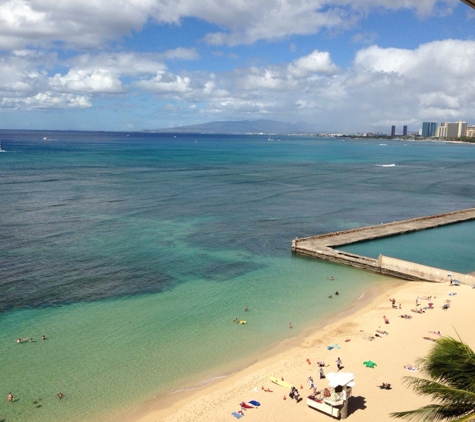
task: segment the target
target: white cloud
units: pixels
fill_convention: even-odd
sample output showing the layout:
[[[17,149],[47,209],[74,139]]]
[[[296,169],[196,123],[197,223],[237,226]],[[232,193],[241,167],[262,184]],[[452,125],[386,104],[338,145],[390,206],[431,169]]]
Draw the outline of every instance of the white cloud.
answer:
[[[161,71],[157,72],[156,76],[148,80],[142,80],[136,83],[137,86],[145,90],[153,92],[159,94],[179,94],[190,93],[192,90],[190,86],[191,81],[189,77],[183,77],[169,73],[170,72]]]
[[[373,10],[411,9],[422,15],[450,12],[456,0],[360,0],[253,0],[110,0],[4,0],[0,5],[0,47],[5,53],[0,56],[0,108],[32,109],[93,107],[98,98],[123,96],[132,104],[132,97],[160,99],[155,104],[168,112],[201,114],[226,119],[258,114],[278,119],[319,121],[352,126],[360,122],[387,123],[397,116],[402,122],[437,116],[444,120],[461,113],[475,116],[475,82],[472,77],[475,60],[475,42],[449,39],[425,44],[413,49],[387,48],[373,45],[358,51],[348,68],[335,64],[343,61],[339,52],[333,57],[320,41],[318,51],[308,36],[303,43],[295,34],[314,34],[323,30],[342,31],[356,24]],[[178,25],[188,16],[216,25],[216,32],[205,35],[204,41],[221,46],[211,60],[224,66],[209,71],[208,64],[197,62],[187,69],[180,61],[200,59],[200,47],[205,53],[209,47],[196,40],[196,48],[178,47],[156,53],[120,51],[122,37],[155,22]],[[283,38],[288,42],[280,64],[259,63],[259,58],[248,59],[245,48],[226,49],[226,44],[233,46]],[[358,42],[372,43],[380,38],[370,28],[354,38]],[[295,59],[295,54],[305,48],[306,52]],[[252,54],[257,55],[262,46],[257,45]],[[240,58],[231,64],[227,57]],[[108,41],[116,41],[110,51]],[[285,59],[290,48],[292,59]]]
[[[163,24],[179,24],[184,18],[197,18],[222,28],[221,32],[209,33],[205,37],[206,42],[216,45],[227,44],[232,45],[249,44],[259,40],[273,40],[296,34],[315,34],[324,29],[347,29],[372,9],[412,9],[421,14],[428,14],[435,10],[449,10],[454,0],[361,0],[357,2],[350,0],[252,0],[200,0],[31,0],[4,0],[0,5],[0,49],[8,50],[30,47],[102,48],[107,42],[119,39],[143,28],[145,24],[153,21]]]
[[[57,74],[50,78],[49,83],[50,87],[56,91],[79,92],[90,93],[94,92],[101,93],[118,93],[123,91],[123,89],[121,81],[109,71],[105,69],[96,69],[92,71],[78,70],[71,70],[64,76]]]
[[[98,46],[105,41],[115,39],[128,33],[133,30],[139,30],[144,25],[157,2],[153,0],[104,0],[100,1],[92,0],[6,0],[0,6],[0,49],[20,48],[24,46],[49,46],[58,41],[68,46],[76,46],[83,47]]]
[[[50,92],[42,92],[44,93],[39,93],[31,97],[15,98],[4,97],[0,103],[2,109],[22,109],[26,110],[45,109],[49,109],[53,108],[57,109],[74,108],[84,108],[91,107],[91,103],[88,97],[89,96],[68,94],[61,94]]]
[[[289,67],[289,72],[297,78],[306,77],[313,74],[323,74],[332,75],[338,73],[339,69],[335,64],[333,64],[329,52],[321,52],[317,50],[304,57],[302,57],[294,61]]]

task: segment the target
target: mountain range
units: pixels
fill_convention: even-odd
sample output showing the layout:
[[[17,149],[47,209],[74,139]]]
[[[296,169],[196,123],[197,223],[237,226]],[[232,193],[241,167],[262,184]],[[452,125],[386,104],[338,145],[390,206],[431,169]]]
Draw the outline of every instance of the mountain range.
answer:
[[[152,132],[188,133],[219,134],[256,134],[260,133],[267,134],[301,134],[314,132],[306,122],[299,122],[295,124],[277,121],[260,119],[262,120],[223,121],[217,121],[200,124],[152,130]]]

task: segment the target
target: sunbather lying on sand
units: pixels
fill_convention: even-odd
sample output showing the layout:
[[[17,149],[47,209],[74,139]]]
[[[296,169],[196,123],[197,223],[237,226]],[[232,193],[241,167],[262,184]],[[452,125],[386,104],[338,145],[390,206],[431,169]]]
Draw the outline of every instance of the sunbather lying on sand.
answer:
[[[381,389],[387,389],[387,390],[391,389],[391,384],[387,383],[384,383],[384,382],[378,387]]]
[[[419,313],[423,313],[426,312],[422,309],[411,309],[412,312]]]

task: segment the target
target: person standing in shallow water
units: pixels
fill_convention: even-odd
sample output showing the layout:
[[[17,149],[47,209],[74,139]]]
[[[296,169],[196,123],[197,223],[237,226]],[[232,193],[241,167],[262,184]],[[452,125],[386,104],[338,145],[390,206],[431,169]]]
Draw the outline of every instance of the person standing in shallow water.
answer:
[[[11,392],[10,392],[8,396],[8,400],[9,402],[13,402],[14,400],[14,398]]]

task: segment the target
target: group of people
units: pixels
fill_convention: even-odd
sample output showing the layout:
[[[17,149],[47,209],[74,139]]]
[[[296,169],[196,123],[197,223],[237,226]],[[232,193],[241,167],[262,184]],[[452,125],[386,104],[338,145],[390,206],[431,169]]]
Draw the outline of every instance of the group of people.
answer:
[[[401,309],[401,305],[400,302],[398,307],[396,304],[396,300],[394,298],[390,298],[389,301],[391,302],[392,308],[396,309],[400,308],[398,309]]]
[[[12,393],[10,392],[8,395],[8,402],[14,402],[14,397]],[[63,393],[61,392],[60,391],[57,395],[58,398],[61,399],[64,397]]]
[[[32,342],[34,342],[34,339],[32,338],[18,338],[17,341],[17,343]],[[46,340],[46,338],[44,334],[42,337],[42,340]]]
[[[296,387],[292,386],[290,391],[289,396],[291,399],[295,399],[297,403],[300,401],[300,395]]]

